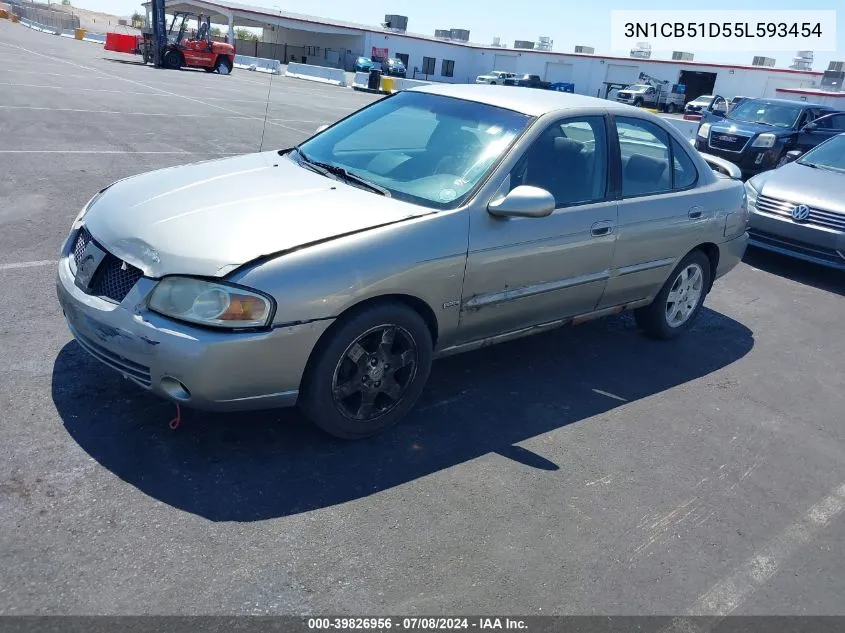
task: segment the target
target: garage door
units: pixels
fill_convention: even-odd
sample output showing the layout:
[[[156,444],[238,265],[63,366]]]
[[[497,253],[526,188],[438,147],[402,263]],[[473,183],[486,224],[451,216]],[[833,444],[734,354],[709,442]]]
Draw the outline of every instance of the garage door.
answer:
[[[609,64],[607,67],[605,82],[613,83],[635,84],[639,75],[639,67],[634,65],[629,65]]]
[[[493,70],[512,72],[516,72],[517,62],[517,56],[513,55],[508,55],[496,54],[494,57],[494,65]]]
[[[800,89],[813,87],[813,82],[799,78],[785,77],[768,77],[763,96],[769,98],[784,97],[785,95],[776,93],[778,88],[785,88]]]
[[[561,82],[568,83],[572,83],[573,65],[561,63],[547,62],[545,74],[545,81],[553,83]]]

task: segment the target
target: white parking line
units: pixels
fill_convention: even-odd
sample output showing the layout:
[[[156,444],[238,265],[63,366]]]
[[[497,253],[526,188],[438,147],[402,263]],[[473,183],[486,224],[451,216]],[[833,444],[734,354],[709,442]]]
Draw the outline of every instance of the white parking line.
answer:
[[[41,76],[53,76],[71,78],[79,78],[86,79],[91,78],[90,75],[78,74],[57,73],[43,72],[30,71],[18,69],[4,68],[3,73],[18,73],[30,76],[34,74]],[[92,79],[98,79],[97,77]],[[12,83],[7,85],[13,85]]]
[[[79,64],[55,56],[49,55],[28,49],[27,48],[3,42],[0,42],[0,47],[5,47],[14,49],[61,63],[93,72],[116,80],[125,82],[140,86],[150,90],[154,90],[165,94],[169,94],[207,107],[212,108],[240,116],[247,116],[256,120],[264,122],[265,117],[245,115],[241,112],[225,107],[205,102],[200,99],[177,94],[166,90],[137,81],[102,71],[92,67]],[[301,133],[307,133],[310,131],[286,125],[275,121],[267,121],[268,124],[287,129]]]
[[[20,262],[16,263],[0,264],[0,271],[16,269],[21,269],[53,265],[57,263],[55,260],[38,260],[40,261]]]
[[[244,115],[238,116],[203,115],[199,114],[176,114],[168,112],[157,113],[149,112],[127,112],[104,110],[100,110],[69,108],[59,108],[32,106],[20,106],[0,105],[1,109],[15,109],[45,111],[108,114],[132,116],[155,116],[173,118],[203,118],[253,120],[254,117]]]
[[[789,527],[766,544],[753,556],[731,574],[717,583],[697,600],[687,613],[689,617],[676,618],[670,625],[662,629],[660,633],[702,633],[715,627],[719,621],[733,612],[753,593],[771,579],[786,560],[800,547],[808,543],[835,518],[845,510],[845,484],[842,484],[829,495],[810,508],[800,520]],[[703,622],[691,618],[695,616],[711,616]]]
[[[0,150],[0,154],[100,154],[131,155],[168,155],[231,156],[241,155],[241,153],[233,152],[195,152],[178,150],[174,151],[146,151],[124,150],[85,150],[39,149],[28,149],[26,150]]]

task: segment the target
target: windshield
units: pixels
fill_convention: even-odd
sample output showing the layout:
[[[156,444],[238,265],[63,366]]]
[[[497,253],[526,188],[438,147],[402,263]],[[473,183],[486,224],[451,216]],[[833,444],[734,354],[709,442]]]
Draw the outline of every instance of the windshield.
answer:
[[[697,98],[691,103],[706,105],[712,102],[714,98],[713,96],[701,96]]]
[[[797,162],[802,165],[813,166],[843,172],[845,172],[845,135],[838,135],[812,149],[799,158]]]
[[[803,110],[800,105],[793,106],[786,104],[773,103],[760,100],[745,100],[735,107],[731,112],[729,119],[746,122],[767,124],[775,127],[792,128]]]
[[[357,177],[384,188],[395,198],[438,209],[459,207],[530,122],[530,116],[479,103],[405,90],[385,98],[354,114],[302,144],[299,148],[310,160],[341,167]]]
[[[626,90],[631,91],[639,92],[644,91],[650,87],[646,85],[631,85],[626,88]]]

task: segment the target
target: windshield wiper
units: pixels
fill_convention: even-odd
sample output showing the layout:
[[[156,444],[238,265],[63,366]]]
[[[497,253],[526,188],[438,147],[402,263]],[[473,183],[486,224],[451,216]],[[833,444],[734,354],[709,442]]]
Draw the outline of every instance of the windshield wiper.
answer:
[[[337,177],[346,181],[354,183],[386,197],[391,197],[390,193],[387,189],[366,180],[342,167],[328,163],[313,160],[308,156],[297,146],[295,149],[305,163],[321,172],[324,175],[331,175]]]

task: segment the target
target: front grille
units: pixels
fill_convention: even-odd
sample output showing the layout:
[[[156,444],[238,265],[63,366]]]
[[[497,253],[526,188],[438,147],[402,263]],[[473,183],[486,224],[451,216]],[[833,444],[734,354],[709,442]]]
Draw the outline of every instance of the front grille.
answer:
[[[710,130],[709,143],[710,147],[717,149],[734,152],[741,152],[747,143],[750,137]]]
[[[91,290],[93,294],[106,297],[118,302],[122,301],[143,275],[142,271],[110,254],[107,254],[92,281]]]
[[[123,300],[143,275],[142,271],[107,252],[107,253],[93,277],[88,293],[108,298],[119,303]],[[96,240],[84,226],[77,235],[73,251],[73,264],[72,269],[75,274],[84,252],[89,243]],[[96,245],[101,248],[100,244]]]
[[[84,226],[78,233],[73,252],[74,264],[78,267],[85,249],[90,241],[92,241],[92,237]]]
[[[810,207],[810,213],[806,221],[800,223],[803,225],[808,225],[821,227],[831,229],[845,233],[845,214],[822,210]],[[788,201],[767,196],[759,195],[756,204],[757,209],[763,212],[782,217],[791,218],[791,212],[799,203]]]
[[[74,337],[82,348],[95,358],[146,389],[150,389],[152,383],[150,371],[148,367],[125,358],[110,351],[84,336],[74,329],[69,323],[69,327]]]
[[[768,246],[789,251],[815,259],[829,262],[838,266],[845,266],[845,256],[834,250],[809,244],[780,235],[776,235],[755,229],[749,229],[749,236],[751,240],[764,246]]]

